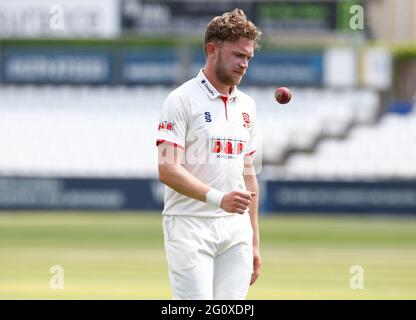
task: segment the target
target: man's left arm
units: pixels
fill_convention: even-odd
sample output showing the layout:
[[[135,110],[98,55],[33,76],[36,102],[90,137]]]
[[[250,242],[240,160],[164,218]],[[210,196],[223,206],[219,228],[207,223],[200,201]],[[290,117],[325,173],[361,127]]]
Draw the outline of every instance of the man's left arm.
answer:
[[[259,230],[258,215],[259,193],[259,189],[253,160],[253,156],[247,155],[245,158],[245,162],[244,171],[243,175],[247,191],[255,192],[256,195],[252,197],[252,199],[249,205],[249,213],[252,227],[253,231],[253,271],[250,282],[250,285],[254,284],[260,274],[261,261],[260,254],[260,241]]]

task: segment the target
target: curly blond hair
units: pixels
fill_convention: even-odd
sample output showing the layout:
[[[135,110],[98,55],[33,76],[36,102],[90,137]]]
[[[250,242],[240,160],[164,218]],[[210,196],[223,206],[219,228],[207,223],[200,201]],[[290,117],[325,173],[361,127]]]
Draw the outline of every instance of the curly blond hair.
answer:
[[[208,25],[205,34],[204,51],[205,55],[207,54],[206,49],[206,44],[210,42],[217,42],[228,41],[232,42],[237,41],[242,37],[246,38],[250,40],[254,40],[255,48],[260,48],[259,42],[260,40],[261,32],[246,16],[243,10],[237,8],[232,11],[226,12],[221,16],[214,17]]]

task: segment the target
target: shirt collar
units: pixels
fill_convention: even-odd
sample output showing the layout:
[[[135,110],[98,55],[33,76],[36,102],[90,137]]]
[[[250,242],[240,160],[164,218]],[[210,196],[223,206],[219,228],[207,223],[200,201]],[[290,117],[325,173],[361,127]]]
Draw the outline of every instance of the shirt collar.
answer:
[[[202,69],[201,68],[197,76],[197,80],[200,86],[203,90],[208,96],[211,100],[218,98],[219,97],[223,95],[217,91],[215,87],[211,84],[204,74]],[[236,86],[234,86],[231,92],[228,96],[228,100],[230,100],[236,97],[237,97],[237,90]]]

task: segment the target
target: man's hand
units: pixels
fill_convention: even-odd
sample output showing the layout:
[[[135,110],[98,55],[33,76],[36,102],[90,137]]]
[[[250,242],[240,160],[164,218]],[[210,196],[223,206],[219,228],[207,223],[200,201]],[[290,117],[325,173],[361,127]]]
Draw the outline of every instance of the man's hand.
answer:
[[[256,194],[255,192],[245,191],[234,191],[229,193],[225,194],[221,202],[221,206],[220,207],[227,212],[234,213],[243,214],[248,207],[252,199]]]
[[[253,272],[251,276],[250,285],[254,284],[257,279],[259,276],[260,275],[261,261],[259,249],[254,249],[253,252]]]

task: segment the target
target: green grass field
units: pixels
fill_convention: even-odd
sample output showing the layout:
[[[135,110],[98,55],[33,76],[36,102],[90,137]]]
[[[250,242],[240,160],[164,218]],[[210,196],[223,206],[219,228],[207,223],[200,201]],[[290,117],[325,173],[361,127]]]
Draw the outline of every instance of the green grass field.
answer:
[[[112,212],[108,213],[12,213],[2,212],[0,216],[0,299],[171,299],[170,290],[164,253],[160,213],[146,214]],[[312,216],[287,215],[283,216],[261,216],[262,263],[262,276],[249,292],[248,299],[416,299],[416,218],[405,217],[335,216]],[[364,271],[364,288],[357,290],[350,289],[351,265],[361,265]],[[52,265],[61,265],[64,271],[64,289],[50,289],[50,280],[54,275],[49,272]]]

